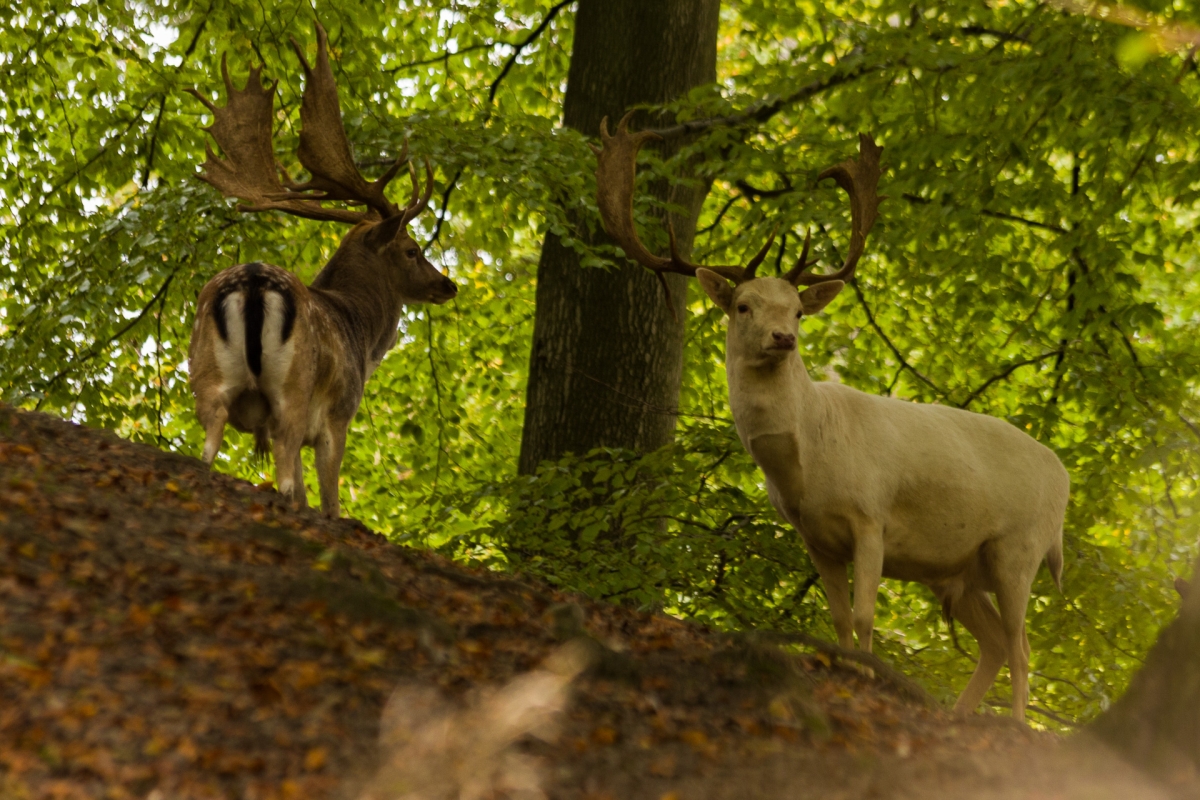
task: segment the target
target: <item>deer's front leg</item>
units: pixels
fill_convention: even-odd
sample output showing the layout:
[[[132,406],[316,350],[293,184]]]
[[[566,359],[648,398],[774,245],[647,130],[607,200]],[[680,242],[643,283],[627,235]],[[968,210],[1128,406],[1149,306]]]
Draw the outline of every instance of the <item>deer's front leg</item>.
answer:
[[[327,424],[325,430],[315,444],[315,458],[319,481],[322,512],[333,519],[340,517],[340,507],[338,490],[340,467],[344,454],[345,445],[349,423],[330,420]]]
[[[840,646],[849,649],[854,645],[849,583],[845,563],[825,557],[808,547],[809,555],[819,574],[825,591],[838,640]]]
[[[859,649],[869,652],[872,650],[872,640],[875,606],[882,575],[884,556],[884,544],[881,530],[873,528],[856,535],[854,558],[854,587],[853,620],[854,629],[857,636]]]

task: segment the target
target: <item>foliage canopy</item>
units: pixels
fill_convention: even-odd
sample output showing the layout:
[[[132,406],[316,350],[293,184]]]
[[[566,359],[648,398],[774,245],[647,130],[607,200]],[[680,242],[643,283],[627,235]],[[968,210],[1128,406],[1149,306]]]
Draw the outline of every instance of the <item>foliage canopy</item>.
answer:
[[[777,223],[785,235],[772,263],[789,267],[807,228],[826,264],[838,263],[848,217],[836,188],[815,183],[819,169],[852,153],[857,131],[871,131],[884,146],[886,202],[855,284],[821,317],[805,322],[803,353],[811,372],[873,392],[960,406],[1006,418],[1056,449],[1073,476],[1064,596],[1041,575],[1030,612],[1034,704],[1070,718],[1094,717],[1121,690],[1176,604],[1168,585],[1196,554],[1200,301],[1193,233],[1200,187],[1200,75],[1183,55],[1145,59],[1128,31],[1032,2],[728,0],[723,6],[718,81],[676,104],[682,119],[717,120],[668,164],[646,160],[647,178],[679,175],[685,159],[713,181],[695,246],[698,260],[743,259]],[[536,477],[515,479],[538,246],[548,230],[582,250],[568,219],[595,220],[591,155],[583,137],[558,125],[572,35],[573,6],[541,0],[402,1],[388,6],[349,0],[315,5],[329,33],[348,128],[359,159],[369,165],[399,151],[406,137],[439,168],[434,210],[421,233],[464,291],[450,307],[409,309],[401,342],[369,383],[342,471],[348,513],[401,540],[540,575],[573,590],[671,609],[718,625],[822,629],[828,616],[797,538],[769,509],[758,472],[735,438],[725,400],[721,314],[696,293],[691,300],[679,442],[647,457],[601,451],[549,465]],[[218,60],[226,52],[239,85],[253,60],[280,79],[278,152],[293,165],[301,73],[286,40],[312,41],[309,4],[33,1],[0,8],[0,397],[194,455],[202,445],[186,386],[186,351],[196,293],[218,270],[242,260],[269,260],[311,279],[339,241],[337,226],[240,213],[192,176],[204,150],[205,109],[182,89],[219,87]],[[879,606],[883,649],[948,698],[970,675],[924,589],[889,583]],[[233,431],[219,468],[263,480]],[[1195,4],[1152,2],[1150,10],[1168,20],[1195,20]],[[585,252],[585,266],[602,270],[615,251]],[[647,224],[642,235],[662,249],[666,236]]]

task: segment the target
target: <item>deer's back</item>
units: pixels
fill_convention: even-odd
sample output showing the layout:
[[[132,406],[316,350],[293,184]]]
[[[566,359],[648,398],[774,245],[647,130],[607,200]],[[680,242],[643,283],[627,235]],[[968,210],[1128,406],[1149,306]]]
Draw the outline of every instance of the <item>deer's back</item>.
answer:
[[[869,395],[838,384],[819,384],[819,390],[827,402],[827,412],[799,436],[797,496],[788,499],[803,528],[832,539],[825,546],[850,545],[854,521],[868,521],[883,526],[888,575],[920,580],[957,570],[973,558],[983,542],[1016,537],[1028,543],[1039,559],[1059,533],[1069,490],[1068,474],[1052,451],[1004,420],[939,405],[914,403]]]

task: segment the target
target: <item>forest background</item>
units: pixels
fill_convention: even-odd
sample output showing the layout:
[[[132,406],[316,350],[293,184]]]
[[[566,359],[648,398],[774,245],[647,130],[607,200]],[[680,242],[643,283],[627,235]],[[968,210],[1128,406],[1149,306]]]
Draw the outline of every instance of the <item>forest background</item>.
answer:
[[[242,215],[194,176],[205,149],[206,109],[183,89],[217,90],[224,52],[240,87],[252,62],[280,81],[278,154],[292,164],[302,75],[287,37],[310,43],[314,12],[328,29],[345,118],[360,164],[382,164],[405,143],[437,165],[435,201],[414,232],[463,290],[449,306],[409,308],[399,344],[368,384],[342,469],[344,511],[399,542],[530,575],[601,598],[661,609],[717,626],[831,632],[823,595],[798,538],[768,506],[761,476],[737,440],[726,403],[722,315],[693,287],[686,302],[684,369],[675,444],[647,455],[606,449],[545,463],[536,474],[517,476],[539,251],[547,232],[578,252],[584,269],[609,269],[616,250],[587,244],[598,225],[589,137],[560,125],[575,20],[573,3],[524,0],[374,3],[78,3],[37,0],[0,9],[0,398],[196,456],[202,443],[186,383],[186,353],[197,292],[216,272],[236,262],[264,259],[310,279],[337,246],[341,229],[290,218]],[[858,131],[870,131],[885,146],[884,205],[856,280],[822,316],[804,320],[801,350],[811,373],[874,393],[968,408],[1007,419],[1055,449],[1072,474],[1063,594],[1042,573],[1029,611],[1033,702],[1049,726],[1093,718],[1121,693],[1178,604],[1170,583],[1197,556],[1200,312],[1193,230],[1200,185],[1200,76],[1187,50],[1160,52],[1161,38],[1034,2],[817,2],[730,0],[721,4],[716,81],[671,105],[677,119],[721,119],[665,161],[648,152],[641,169],[657,179],[708,185],[693,252],[700,262],[741,263],[777,224],[784,235],[767,264],[789,267],[808,228],[826,265],[839,263],[849,219],[843,195],[816,173],[855,151]],[[944,699],[958,692],[972,669],[970,636],[952,637],[927,589],[887,582],[877,612],[877,649]],[[250,459],[251,441],[230,431],[217,468],[261,483],[271,472]],[[1196,20],[1198,8],[1184,0],[1142,4],[1165,23]],[[645,239],[666,247],[650,201],[637,209]],[[1003,685],[988,700],[1007,706]]]

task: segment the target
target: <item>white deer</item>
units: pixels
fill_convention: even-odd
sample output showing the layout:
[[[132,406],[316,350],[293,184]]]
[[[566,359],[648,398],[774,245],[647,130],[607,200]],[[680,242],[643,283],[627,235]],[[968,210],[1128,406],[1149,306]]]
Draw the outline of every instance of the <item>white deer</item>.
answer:
[[[852,237],[844,267],[830,275],[807,274],[807,240],[799,263],[783,278],[754,277],[770,243],[745,267],[699,267],[673,253],[669,259],[653,255],[640,242],[631,216],[636,152],[652,132],[627,133],[627,115],[611,137],[604,121],[598,171],[598,200],[606,230],[630,258],[653,270],[695,275],[710,298],[728,314],[726,364],[731,406],[739,438],[765,474],[770,502],[800,534],[823,583],[840,646],[870,650],[877,593],[883,576],[924,583],[936,593],[947,616],[959,620],[979,641],[980,660],[954,711],[967,715],[977,707],[1006,661],[1011,669],[1013,716],[1022,720],[1027,702],[1029,651],[1024,619],[1032,582],[1044,559],[1057,585],[1061,582],[1063,521],[1069,493],[1069,476],[1055,453],[1009,423],[982,414],[870,395],[838,383],[812,381],[797,350],[798,320],[822,310],[851,278],[876,215],[880,149],[869,136],[861,136],[859,159],[843,162],[820,174],[835,179],[851,198]],[[853,607],[846,569],[852,561],[854,578]]]

